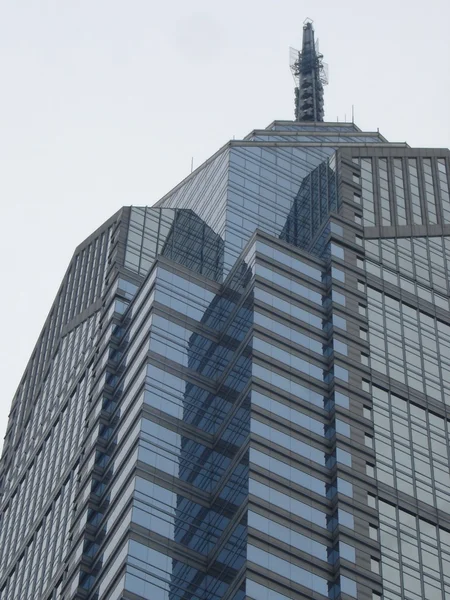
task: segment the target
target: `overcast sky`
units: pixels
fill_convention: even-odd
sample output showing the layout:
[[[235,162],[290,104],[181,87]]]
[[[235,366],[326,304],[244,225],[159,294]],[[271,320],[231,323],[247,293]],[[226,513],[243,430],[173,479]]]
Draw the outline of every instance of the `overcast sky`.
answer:
[[[123,205],[152,205],[190,172],[191,156],[196,167],[232,137],[238,138],[277,119],[293,119],[293,82],[289,67],[289,46],[300,47],[303,19],[312,18],[330,73],[330,84],[325,90],[325,120],[350,120],[353,104],[357,126],[366,130],[379,130],[390,141],[406,141],[413,147],[450,147],[450,2],[446,0],[378,0],[374,2],[351,0],[230,0],[224,1],[86,0],[3,0],[0,4],[0,163],[2,316],[0,434],[2,441],[11,400],[75,247]]]

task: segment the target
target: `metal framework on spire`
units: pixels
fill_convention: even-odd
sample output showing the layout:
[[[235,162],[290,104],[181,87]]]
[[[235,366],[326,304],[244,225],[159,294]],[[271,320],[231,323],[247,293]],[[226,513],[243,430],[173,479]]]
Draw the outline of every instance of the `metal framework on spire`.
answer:
[[[318,44],[315,40],[314,31],[311,20],[307,19],[304,23],[303,30],[302,52],[291,48],[291,57],[290,66],[296,83],[295,94],[295,121],[301,121],[314,122],[323,121],[324,117],[324,93],[323,86],[328,83],[328,73],[327,67],[323,62],[323,55],[319,53]]]

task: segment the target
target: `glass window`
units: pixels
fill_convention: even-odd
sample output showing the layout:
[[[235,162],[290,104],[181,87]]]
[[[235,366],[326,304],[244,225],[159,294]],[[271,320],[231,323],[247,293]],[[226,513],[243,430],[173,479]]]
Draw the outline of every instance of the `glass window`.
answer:
[[[328,584],[327,580],[316,575],[296,565],[249,544],[247,550],[247,559],[263,567],[314,591],[325,596],[328,596]]]
[[[375,226],[375,220],[374,193],[373,181],[372,159],[368,158],[361,158],[361,177],[362,195],[363,217],[363,222],[364,226]]]
[[[431,159],[425,158],[423,160],[424,183],[426,204],[428,216],[428,222],[432,224],[437,223],[437,212],[435,190],[433,173]]]
[[[408,161],[408,168],[409,176],[410,190],[412,205],[412,218],[414,224],[422,224],[423,222],[422,216],[421,199],[420,187],[419,183],[417,165],[417,159],[411,157]]]
[[[381,225],[386,226],[392,225],[391,211],[390,206],[389,179],[387,159],[383,158],[378,158],[379,180],[380,196],[381,218]]]
[[[310,505],[300,501],[291,495],[285,494],[272,487],[265,485],[250,478],[249,483],[249,493],[262,499],[282,509],[297,515],[302,519],[312,522],[325,529],[327,528],[327,515]],[[353,520],[351,525],[345,525],[353,529]]]
[[[407,224],[406,206],[405,194],[405,190],[402,158],[393,158],[394,170],[394,178],[396,203],[395,204],[397,208],[397,224],[401,226]]]
[[[326,496],[326,483],[300,470],[290,466],[286,463],[269,456],[252,448],[250,450],[250,462],[253,462],[266,469],[270,472],[278,475],[294,483],[322,496]]]
[[[441,201],[443,218],[444,223],[450,223],[450,204],[449,185],[447,165],[445,159],[437,159],[439,185]]]

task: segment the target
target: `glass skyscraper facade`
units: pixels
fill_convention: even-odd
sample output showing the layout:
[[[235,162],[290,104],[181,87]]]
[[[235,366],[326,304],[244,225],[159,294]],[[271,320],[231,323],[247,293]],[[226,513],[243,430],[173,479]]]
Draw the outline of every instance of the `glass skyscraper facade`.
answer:
[[[441,600],[450,599],[450,242],[449,149],[412,149],[406,144],[389,143],[377,132],[362,132],[355,124],[281,120],[228,143],[153,207],[123,207],[77,248],[13,400],[1,463],[0,600],[327,600]]]

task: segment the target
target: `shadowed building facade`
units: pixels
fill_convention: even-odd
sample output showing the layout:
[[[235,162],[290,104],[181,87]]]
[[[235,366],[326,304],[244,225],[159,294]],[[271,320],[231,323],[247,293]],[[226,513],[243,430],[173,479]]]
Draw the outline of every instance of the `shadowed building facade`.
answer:
[[[144,600],[446,599],[450,597],[450,466],[448,453],[450,408],[450,243],[449,150],[414,149],[403,143],[389,143],[378,133],[361,131],[352,123],[323,123],[323,91],[313,85],[315,111],[309,119],[311,71],[296,95],[297,121],[278,121],[241,139],[229,142],[153,207],[123,207],[77,248],[13,400],[1,463],[0,600]],[[306,23],[299,65],[318,64],[312,27]]]

